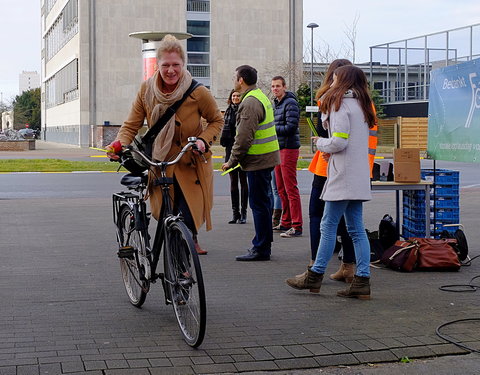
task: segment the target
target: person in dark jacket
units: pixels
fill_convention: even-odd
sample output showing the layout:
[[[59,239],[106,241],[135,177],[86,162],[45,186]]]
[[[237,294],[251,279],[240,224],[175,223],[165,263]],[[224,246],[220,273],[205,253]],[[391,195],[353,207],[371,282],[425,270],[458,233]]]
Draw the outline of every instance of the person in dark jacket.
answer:
[[[230,179],[230,188],[233,217],[228,223],[233,224],[237,223],[242,224],[246,224],[248,197],[248,184],[246,174],[246,172],[238,168],[229,173]],[[238,108],[241,98],[241,94],[233,89],[230,93],[229,97],[227,101],[228,105],[224,115],[224,125],[220,140],[221,146],[225,147],[225,162],[227,162],[230,157],[231,151],[235,140],[236,130],[236,117]],[[239,188],[239,181],[240,183],[240,191]]]
[[[295,95],[291,92],[287,90],[285,79],[280,76],[275,76],[272,80],[271,88],[274,95],[274,108],[275,126],[280,148],[280,152],[281,164],[275,167],[275,173],[277,188],[282,204],[282,215],[280,224],[273,229],[282,232],[280,237],[287,238],[291,238],[301,236],[303,229],[303,222],[300,196],[297,181],[297,163],[299,155],[300,142],[299,133],[299,127],[300,109]]]

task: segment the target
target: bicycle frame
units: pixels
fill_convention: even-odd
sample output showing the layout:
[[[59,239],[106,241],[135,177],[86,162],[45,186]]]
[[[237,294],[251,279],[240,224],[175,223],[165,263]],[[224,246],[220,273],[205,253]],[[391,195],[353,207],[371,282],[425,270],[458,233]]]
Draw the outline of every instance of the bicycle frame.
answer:
[[[187,150],[194,146],[196,138],[188,138],[189,142],[174,160],[169,162],[160,162],[156,163],[151,161],[141,152],[131,149],[129,151],[139,154],[149,165],[160,168],[160,176],[155,179],[155,183],[161,186],[162,192],[162,212],[160,220],[158,221],[152,246],[151,248],[148,234],[149,220],[149,216],[145,200],[147,185],[142,183],[132,189],[137,191],[136,193],[130,192],[122,192],[113,194],[113,212],[114,222],[118,227],[118,215],[122,206],[126,203],[134,213],[135,229],[141,231],[147,231],[145,238],[146,242],[147,253],[154,257],[149,258],[150,268],[150,275],[141,275],[154,284],[157,279],[161,279],[163,288],[165,293],[166,304],[169,304],[168,288],[165,285],[165,275],[162,273],[157,274],[156,271],[161,255],[161,246],[167,235],[167,229],[172,222],[183,221],[182,214],[173,215],[173,210],[172,203],[170,199],[170,189],[174,182],[173,177],[167,177],[166,172],[168,166],[176,164]],[[119,232],[117,229],[117,239],[120,244]]]

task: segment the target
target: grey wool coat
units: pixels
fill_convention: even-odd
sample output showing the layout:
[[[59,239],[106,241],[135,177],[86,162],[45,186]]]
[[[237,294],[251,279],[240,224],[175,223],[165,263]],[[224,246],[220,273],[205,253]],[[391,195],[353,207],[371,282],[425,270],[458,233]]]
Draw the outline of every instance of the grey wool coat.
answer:
[[[329,138],[318,138],[317,147],[320,151],[332,154],[328,162],[327,179],[320,198],[326,201],[357,200],[366,201],[371,199],[370,170],[368,155],[369,128],[360,105],[357,100],[350,94],[346,94],[338,111],[322,115],[323,126],[329,131]]]

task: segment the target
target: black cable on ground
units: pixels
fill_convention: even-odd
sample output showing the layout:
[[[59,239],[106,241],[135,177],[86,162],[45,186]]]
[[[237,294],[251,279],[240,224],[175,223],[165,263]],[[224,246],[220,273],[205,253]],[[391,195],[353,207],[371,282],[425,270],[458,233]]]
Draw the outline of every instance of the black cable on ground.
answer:
[[[472,284],[473,280],[480,278],[480,275],[474,277],[470,280],[469,284],[454,284],[444,285],[438,288],[441,289],[439,290],[450,292],[476,292],[479,288],[480,290],[480,285],[476,285]]]
[[[461,322],[474,321],[480,321],[480,318],[468,318],[466,319],[460,319],[447,322],[437,327],[435,332],[438,336],[446,341],[471,352],[480,353],[480,350],[475,349],[456,341],[440,332],[442,328],[453,324]],[[480,278],[480,275],[477,275],[470,280],[469,284],[456,284],[444,285],[439,288],[440,290],[450,292],[475,292],[480,289],[480,285],[476,285],[472,284],[473,280]],[[473,260],[480,257],[480,254],[468,260],[469,261],[464,264],[461,266],[470,266]]]
[[[470,321],[480,321],[480,318],[468,318],[466,319],[460,319],[448,322],[441,325],[436,329],[436,334],[441,338],[455,345],[471,352],[480,353],[480,350],[475,349],[454,340],[447,336],[442,334],[440,331],[442,328],[456,323]]]

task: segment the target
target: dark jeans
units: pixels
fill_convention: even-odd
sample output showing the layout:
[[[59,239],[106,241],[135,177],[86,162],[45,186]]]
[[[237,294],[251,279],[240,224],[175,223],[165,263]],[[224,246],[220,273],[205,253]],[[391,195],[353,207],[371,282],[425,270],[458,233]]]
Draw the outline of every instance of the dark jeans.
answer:
[[[249,201],[253,218],[255,231],[255,235],[252,241],[253,249],[263,255],[270,255],[271,251],[271,243],[273,242],[272,219],[272,209],[269,195],[271,194],[271,174],[273,167],[255,171],[247,171],[247,176],[249,188]]]
[[[318,176],[315,175],[311,191],[309,204],[310,234],[311,255],[311,259],[315,261],[321,237],[320,225],[323,215],[325,203],[320,197],[324,185],[326,181],[326,177]],[[348,233],[344,217],[342,216],[337,229],[337,235],[341,237],[343,252],[343,263],[355,263],[356,259],[352,240]]]

